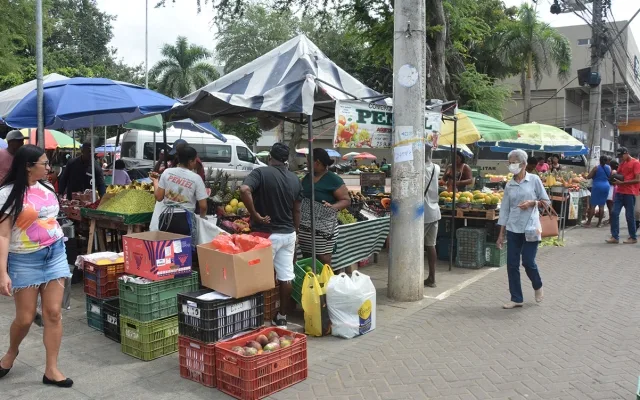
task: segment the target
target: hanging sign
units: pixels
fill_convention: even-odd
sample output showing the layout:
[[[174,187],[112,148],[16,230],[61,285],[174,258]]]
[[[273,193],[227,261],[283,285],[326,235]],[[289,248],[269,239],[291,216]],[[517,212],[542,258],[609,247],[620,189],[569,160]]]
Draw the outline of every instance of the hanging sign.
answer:
[[[392,107],[384,105],[364,102],[362,101],[352,101],[346,100],[337,102],[335,107],[336,127],[334,135],[334,147],[339,148],[389,148],[391,144],[393,118]]]
[[[335,112],[336,124],[334,135],[334,148],[391,148],[392,142],[399,145],[412,141],[416,138],[404,138],[399,144],[397,136],[395,142],[392,141],[393,131],[393,108],[390,106],[351,100],[341,100],[336,102]],[[427,145],[437,147],[441,126],[441,112],[425,110],[424,140]],[[403,129],[396,129],[398,134],[409,133],[413,134],[413,130]]]

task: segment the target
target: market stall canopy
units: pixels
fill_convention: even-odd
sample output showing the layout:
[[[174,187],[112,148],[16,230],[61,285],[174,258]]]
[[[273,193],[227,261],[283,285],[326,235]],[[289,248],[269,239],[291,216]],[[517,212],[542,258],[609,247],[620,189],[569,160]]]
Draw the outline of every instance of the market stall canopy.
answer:
[[[378,158],[374,155],[370,153],[366,152],[361,152],[363,153],[360,153],[356,156],[353,157],[354,159],[363,160],[361,159],[374,160]]]
[[[97,153],[102,153],[106,152],[109,153],[118,152],[122,151],[120,146],[116,147],[115,145],[107,144],[106,146],[102,146],[95,148],[94,152]]]
[[[69,136],[62,132],[50,129],[45,129],[44,134],[45,150],[66,149],[79,149],[82,145]],[[26,137],[29,143],[34,144],[36,143],[37,129],[21,129],[22,134]]]
[[[190,131],[202,133],[207,133],[212,135],[219,140],[226,142],[227,140],[220,131],[211,124],[207,122],[201,123],[197,123],[190,119],[186,119],[169,123],[168,122],[168,126],[172,126],[177,129]]]
[[[161,115],[154,115],[131,121],[124,125],[124,128],[129,129],[141,130],[145,131],[158,132],[162,131],[163,127],[163,121]]]
[[[490,146],[501,140],[514,139],[518,138],[518,130],[492,117],[476,112],[461,109],[454,115],[458,118],[457,127],[457,144],[472,144],[477,143],[481,146]],[[445,120],[442,122],[438,144],[452,145],[454,141],[454,122],[449,120]]]
[[[346,160],[351,159],[360,154],[361,153],[355,152],[351,152],[344,154],[342,157],[343,160]]]
[[[498,141],[497,146],[514,149],[515,148],[526,150],[533,150],[549,152],[581,152],[585,150],[584,144],[563,130],[554,126],[536,123],[531,123],[518,125],[514,127],[518,130],[520,134],[517,138],[509,140],[505,139]]]
[[[457,149],[461,151],[467,158],[471,158],[475,155],[474,154],[468,146],[464,144],[458,144],[456,148]],[[451,145],[439,145],[437,149],[438,150],[444,150],[450,152],[453,146]]]
[[[51,82],[44,85],[44,124],[46,128],[70,130],[101,126],[121,125],[149,114],[156,114],[166,112],[179,105],[175,100],[154,91],[128,83],[114,81],[103,78],[71,78],[64,80]],[[10,126],[18,128],[32,128],[37,126],[36,97],[36,90],[33,90],[24,97],[5,118],[6,123]]]
[[[15,107],[23,98],[36,89],[37,83],[36,79],[0,92],[0,120],[4,119]],[[44,75],[43,80],[44,84],[52,82],[69,79],[68,77],[55,73]]]
[[[262,127],[274,126],[281,121],[273,116],[277,114],[295,120],[299,119],[300,114],[313,115],[313,121],[334,117],[335,100],[379,98],[379,93],[367,87],[335,64],[313,43],[304,35],[299,35],[251,62],[183,98],[186,109],[207,113],[213,118],[233,121],[250,117],[258,117]]]

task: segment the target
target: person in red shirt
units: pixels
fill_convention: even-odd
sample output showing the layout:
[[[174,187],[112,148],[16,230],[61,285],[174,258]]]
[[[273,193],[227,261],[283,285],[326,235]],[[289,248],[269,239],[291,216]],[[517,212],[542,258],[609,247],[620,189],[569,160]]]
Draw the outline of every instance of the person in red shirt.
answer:
[[[611,223],[611,238],[605,241],[610,244],[619,244],[619,216],[623,206],[625,209],[625,214],[628,226],[629,238],[623,242],[626,244],[633,244],[637,243],[636,225],[634,212],[636,196],[640,193],[640,161],[630,156],[626,147],[620,147],[617,151],[617,155],[621,162],[617,171],[617,176],[612,176],[613,180],[612,184],[617,186],[614,198],[614,205],[610,221]]]

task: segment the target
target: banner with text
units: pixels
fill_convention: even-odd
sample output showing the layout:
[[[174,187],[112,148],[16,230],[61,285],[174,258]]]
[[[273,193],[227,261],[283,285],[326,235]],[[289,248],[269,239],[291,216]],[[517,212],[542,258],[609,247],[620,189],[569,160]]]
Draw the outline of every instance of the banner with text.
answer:
[[[334,136],[334,148],[390,148],[393,143],[398,144],[399,137],[392,141],[393,133],[393,108],[390,106],[351,100],[336,101],[335,113],[336,125]],[[425,139],[427,145],[436,146],[439,135],[441,120],[441,113],[425,110]]]

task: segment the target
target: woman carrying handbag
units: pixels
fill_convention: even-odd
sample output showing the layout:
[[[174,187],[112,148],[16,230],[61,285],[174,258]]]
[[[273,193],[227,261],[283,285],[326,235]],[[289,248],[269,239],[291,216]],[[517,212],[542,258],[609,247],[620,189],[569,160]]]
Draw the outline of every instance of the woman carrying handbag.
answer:
[[[535,294],[536,301],[541,302],[544,296],[540,274],[535,260],[540,239],[533,241],[528,241],[524,231],[532,218],[540,218],[539,225],[542,229],[539,236],[546,236],[550,234],[544,231],[551,227],[547,221],[543,221],[545,217],[537,217],[537,207],[549,204],[550,200],[542,183],[538,176],[526,172],[527,154],[521,149],[510,151],[508,156],[509,162],[509,171],[513,174],[513,178],[507,183],[502,201],[498,223],[501,227],[497,243],[497,248],[502,249],[506,238],[507,250],[507,268],[511,300],[502,306],[506,309],[511,309],[522,306],[524,301],[522,292],[520,276],[520,264],[524,266],[527,275],[531,281]]]

